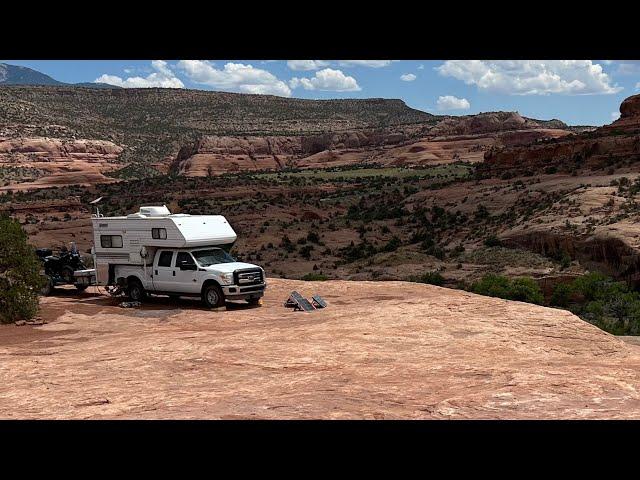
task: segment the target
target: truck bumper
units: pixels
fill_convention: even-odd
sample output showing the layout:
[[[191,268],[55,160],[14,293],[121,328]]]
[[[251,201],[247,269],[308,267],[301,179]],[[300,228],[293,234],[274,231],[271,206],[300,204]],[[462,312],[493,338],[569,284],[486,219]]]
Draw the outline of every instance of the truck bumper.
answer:
[[[264,294],[266,287],[266,282],[261,284],[246,286],[231,285],[227,286],[221,286],[226,299],[229,300],[244,300],[254,298],[254,299],[261,298]]]

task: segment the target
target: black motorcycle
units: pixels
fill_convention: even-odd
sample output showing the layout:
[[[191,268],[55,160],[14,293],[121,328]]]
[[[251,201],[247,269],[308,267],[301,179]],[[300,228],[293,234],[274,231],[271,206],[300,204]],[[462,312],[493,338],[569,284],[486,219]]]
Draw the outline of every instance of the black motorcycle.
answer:
[[[52,249],[43,248],[35,250],[37,255],[43,263],[44,270],[44,274],[47,278],[47,283],[42,290],[42,295],[49,295],[54,286],[61,284],[74,284],[79,291],[85,290],[87,285],[76,283],[74,272],[78,270],[85,270],[86,268],[75,246],[69,251],[65,246],[61,249],[59,255],[53,255]]]

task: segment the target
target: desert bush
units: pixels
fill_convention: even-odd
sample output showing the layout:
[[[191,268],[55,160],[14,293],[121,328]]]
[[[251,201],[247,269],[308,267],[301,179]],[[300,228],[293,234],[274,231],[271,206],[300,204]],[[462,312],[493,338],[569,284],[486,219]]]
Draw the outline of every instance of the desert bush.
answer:
[[[574,291],[571,285],[562,283],[558,283],[554,288],[550,300],[550,305],[560,307],[567,307],[569,304],[572,295]]]
[[[5,216],[0,216],[0,322],[9,323],[17,320],[33,318],[38,310],[38,294],[44,280],[40,274],[41,264],[33,249],[27,242],[27,235],[17,221]]]
[[[502,241],[495,235],[490,235],[490,236],[486,238],[484,242],[485,246],[490,247],[497,247],[502,246]]]
[[[433,284],[431,285],[441,286],[444,284],[445,280],[443,276],[438,272],[434,271],[432,272],[426,272],[420,275],[410,277],[409,281],[418,283]]]
[[[472,284],[471,289],[474,293],[489,296],[537,304],[541,304],[545,301],[538,284],[532,279],[527,277],[517,278],[511,280],[505,276],[493,274],[487,274],[480,280]]]
[[[319,273],[312,272],[305,274],[301,279],[301,280],[308,281],[325,281],[329,279],[326,275]]]

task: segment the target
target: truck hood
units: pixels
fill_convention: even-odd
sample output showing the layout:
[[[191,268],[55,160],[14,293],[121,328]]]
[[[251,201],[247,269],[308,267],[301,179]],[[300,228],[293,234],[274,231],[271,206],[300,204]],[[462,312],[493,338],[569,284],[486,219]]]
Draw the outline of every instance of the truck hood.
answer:
[[[228,273],[234,272],[236,270],[254,268],[260,268],[259,266],[252,264],[241,262],[234,262],[228,263],[215,264],[204,268],[208,270],[217,272]]]

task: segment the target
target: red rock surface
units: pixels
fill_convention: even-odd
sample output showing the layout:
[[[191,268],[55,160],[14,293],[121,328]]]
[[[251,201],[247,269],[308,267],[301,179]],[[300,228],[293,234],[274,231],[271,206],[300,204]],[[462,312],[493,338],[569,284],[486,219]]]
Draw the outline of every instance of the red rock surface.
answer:
[[[115,300],[100,294],[60,295],[42,300],[43,327],[0,326],[0,418],[318,418],[335,419],[446,418],[640,418],[640,348],[603,332],[566,311],[495,299],[432,286],[399,282],[306,282],[271,279],[263,308],[238,307],[222,312],[206,311],[195,302],[184,300],[175,303],[159,297],[140,309],[121,309]],[[293,288],[306,296],[318,292],[330,303],[327,309],[307,314],[286,309],[281,305]]]
[[[12,184],[4,188],[13,190],[54,186],[107,182],[112,181],[102,173],[121,167],[116,162],[123,148],[109,141],[80,139],[66,139],[42,137],[15,137],[13,138],[0,138],[0,167],[16,167],[31,168],[43,172],[42,176],[33,182],[18,184]]]

